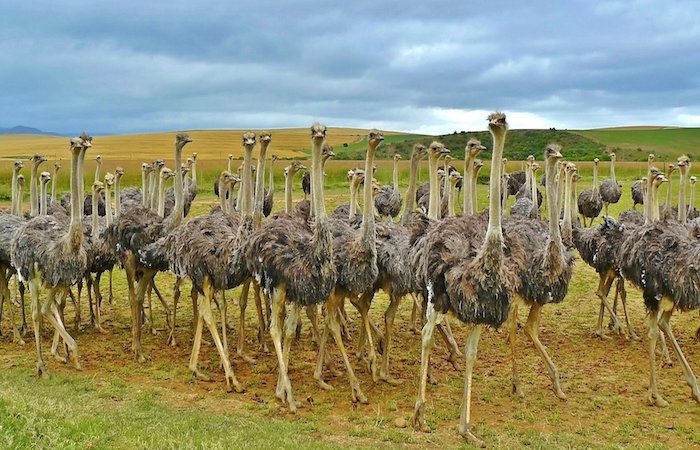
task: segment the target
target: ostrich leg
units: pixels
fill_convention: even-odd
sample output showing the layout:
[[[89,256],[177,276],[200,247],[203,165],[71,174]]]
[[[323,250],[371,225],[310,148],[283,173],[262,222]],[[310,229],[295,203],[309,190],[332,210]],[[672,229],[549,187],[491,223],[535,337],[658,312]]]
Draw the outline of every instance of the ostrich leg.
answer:
[[[468,336],[465,353],[466,357],[466,365],[465,384],[463,401],[460,414],[460,421],[457,432],[473,445],[479,447],[484,447],[485,443],[474,435],[470,429],[470,424],[472,380],[472,375],[474,364],[476,360],[479,339],[482,331],[483,325],[472,326]]]
[[[83,283],[82,277],[77,284],[77,296],[71,298],[75,301],[75,320],[74,329],[76,332],[82,330],[81,311],[81,302]]]
[[[400,299],[392,290],[390,293],[390,303],[384,315],[385,323],[385,330],[382,359],[382,364],[380,369],[379,378],[384,381],[392,385],[400,385],[401,382],[390,377],[389,372],[389,354],[391,346],[391,339],[393,331],[394,320],[400,303]]]
[[[650,405],[653,406],[666,407],[668,404],[659,393],[656,381],[656,343],[659,336],[659,326],[658,322],[659,318],[659,313],[653,312],[649,312],[648,323],[649,352],[650,368],[650,384],[648,396],[647,398]]]
[[[221,337],[223,348],[223,353],[228,357],[229,353],[228,348],[228,340],[227,336],[228,334],[227,311],[227,302],[225,294],[225,290],[222,290],[222,300],[219,306],[221,318],[220,317],[221,325],[221,331],[222,335]]]
[[[539,339],[539,323],[541,316],[541,312],[543,305],[539,304],[535,304],[531,306],[529,315],[525,327],[525,333],[532,341],[548,368],[549,374],[553,384],[553,389],[557,397],[562,400],[566,400],[566,396],[561,389],[560,378],[558,371],[547,352],[546,349]]]
[[[164,314],[166,319],[166,325],[170,331],[171,327],[171,322],[170,318],[171,314],[169,306],[157,287],[154,280],[151,283],[151,287],[153,291],[156,295],[162,306],[164,310]]]
[[[29,288],[31,299],[31,304],[32,318],[37,354],[37,376],[40,378],[45,378],[47,374],[43,357],[41,341],[41,334],[43,318],[40,308],[40,300],[39,296],[40,280],[35,279],[29,281]]]
[[[177,312],[178,303],[181,293],[181,286],[184,279],[180,277],[177,277],[174,286],[173,303],[172,320],[172,324],[171,328],[167,342],[170,346],[177,346],[175,335],[176,314]]]
[[[282,316],[285,305],[285,301],[286,293],[283,288],[277,287],[272,290],[271,299],[272,314],[270,320],[270,333],[278,360],[279,380],[276,395],[283,402],[287,403],[291,412],[296,414],[297,406],[292,393],[292,389],[284,359],[282,344]]]
[[[360,313],[363,327],[362,332],[360,335],[361,342],[359,348],[363,355],[365,350],[367,350],[369,354],[365,362],[374,382],[378,382],[377,358],[372,336],[372,331],[369,318],[369,311],[373,294],[374,293],[366,293],[357,298],[351,297],[351,301]],[[365,347],[365,343],[368,345]]]
[[[601,302],[599,313],[597,329],[593,333],[603,339],[607,338],[604,332],[602,323],[604,314],[604,308],[607,309],[611,316],[611,320],[619,327],[620,326],[619,319],[607,301],[608,294],[615,279],[615,275],[611,272],[600,277],[599,284],[596,294],[599,298]]]
[[[96,314],[95,321],[96,319],[95,327],[99,332],[107,334],[107,332],[101,325],[102,321],[101,316],[102,292],[101,294],[100,283],[102,272],[98,272],[95,276],[95,280],[93,284],[95,301],[96,310]]]
[[[256,310],[258,318],[258,331],[257,335],[259,343],[264,352],[268,351],[266,343],[264,339],[264,335],[268,325],[266,323],[265,318],[263,314],[262,301],[262,297],[260,291],[260,287],[257,282],[254,282],[254,290],[255,302]]]
[[[626,323],[627,329],[627,335],[629,339],[635,340],[639,340],[639,338],[633,329],[631,325],[627,308],[626,295],[626,291],[623,278],[619,277],[617,281],[617,289],[619,293],[625,316]]]
[[[41,313],[58,332],[66,345],[67,357],[70,357],[73,361],[75,368],[80,370],[81,366],[79,361],[78,354],[77,344],[73,338],[69,335],[64,326],[55,300],[57,289],[50,289],[45,301],[41,305]]]
[[[700,389],[698,385],[696,377],[678,343],[675,338],[670,325],[670,320],[673,310],[663,311],[658,322],[659,326],[670,341],[673,348],[679,359],[685,375],[687,383],[691,389],[691,396],[696,402],[700,403]]]
[[[28,332],[28,328],[27,324],[25,302],[25,283],[17,280],[18,276],[16,274],[14,278],[14,282],[15,300],[17,297],[17,293],[19,290],[20,302],[19,301],[20,306],[22,319],[22,324],[20,330],[21,336],[26,336]]]
[[[249,278],[244,282],[240,296],[239,306],[240,306],[238,346],[237,347],[237,355],[250,364],[255,364],[256,361],[245,353],[245,313],[247,306],[249,291],[252,280]]]
[[[428,304],[426,315],[426,322],[422,330],[421,355],[421,368],[419,386],[418,398],[415,405],[412,421],[414,428],[419,431],[427,432],[431,431],[426,422],[425,417],[425,410],[428,378],[428,374],[430,363],[430,354],[434,344],[434,331],[437,324],[443,319],[444,315],[434,309],[433,304]]]
[[[517,354],[516,349],[519,306],[520,301],[513,301],[511,307],[506,325],[508,332],[508,338],[511,351],[512,369],[512,393],[517,395],[520,398],[524,398],[524,393],[521,388],[517,361]]]
[[[108,301],[110,305],[113,303],[113,270],[111,267],[109,270],[109,294]]]
[[[0,288],[1,290],[0,295],[3,303],[7,302],[9,311],[10,320],[12,325],[13,339],[13,343],[24,345],[25,343],[16,325],[14,313],[15,305],[13,305],[10,294],[8,276],[11,272],[2,269],[0,272]]]

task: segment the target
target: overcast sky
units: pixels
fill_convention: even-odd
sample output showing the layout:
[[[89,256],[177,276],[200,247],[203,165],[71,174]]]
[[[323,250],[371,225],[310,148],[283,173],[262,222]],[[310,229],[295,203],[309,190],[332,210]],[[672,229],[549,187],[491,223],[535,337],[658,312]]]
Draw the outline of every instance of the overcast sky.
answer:
[[[397,1],[359,0],[336,2],[300,1],[113,1],[0,1],[0,128],[22,124],[59,132],[121,133],[206,128],[269,128],[306,126],[317,119],[330,126],[356,126],[433,133],[484,129],[487,112],[497,109],[507,112],[511,128],[582,128],[644,124],[700,126],[700,1],[549,1]]]

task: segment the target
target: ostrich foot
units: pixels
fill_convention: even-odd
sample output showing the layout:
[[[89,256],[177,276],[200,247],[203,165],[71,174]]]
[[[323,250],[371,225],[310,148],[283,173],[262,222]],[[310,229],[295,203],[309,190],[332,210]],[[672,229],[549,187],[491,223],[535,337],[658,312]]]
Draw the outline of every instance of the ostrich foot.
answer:
[[[649,392],[647,399],[649,403],[650,406],[664,407],[668,407],[668,402],[664,400],[662,396],[659,394],[654,394],[653,392]]]
[[[301,408],[302,404],[298,403],[294,400],[293,395],[291,389],[291,384],[288,379],[279,384],[276,394],[277,398],[283,403],[287,403],[289,407],[289,411],[294,414],[297,412],[297,408]]]
[[[523,390],[519,383],[513,383],[512,386],[512,394],[517,395],[517,397],[521,400],[525,398],[525,395]]]
[[[238,356],[242,359],[247,363],[252,365],[256,364],[257,360],[249,356],[243,351],[239,350],[240,351],[237,351]]]
[[[627,333],[628,340],[629,339],[635,341],[639,341],[640,339],[638,335],[631,329],[629,329]]]
[[[334,389],[334,387],[326,382],[320,377],[315,377],[318,384],[321,389],[328,391],[333,391]]]
[[[67,364],[68,362],[68,358],[61,355],[57,353],[52,353],[53,356],[55,360],[63,364]]]
[[[82,370],[82,367],[79,360],[78,355],[76,351],[72,351],[74,352],[71,352],[71,359],[73,362],[74,368],[77,370]]]
[[[150,360],[150,357],[143,352],[139,350],[134,352],[134,355],[138,363],[144,363]]]
[[[47,371],[43,362],[37,364],[37,378],[42,379],[48,379],[49,376]]]
[[[104,334],[108,334],[110,333],[106,330],[100,325],[95,325],[95,328],[99,333]]]
[[[485,442],[474,435],[468,428],[463,430],[460,425],[459,433],[463,438],[473,446],[482,448],[486,446]]]
[[[411,421],[413,426],[415,430],[427,433],[431,432],[430,428],[427,424],[425,418],[425,403],[420,400],[417,400],[414,410],[414,414]]]
[[[555,385],[553,388],[556,397],[563,401],[567,401],[567,397],[560,387]]]
[[[174,329],[172,329],[169,334],[167,341],[167,344],[172,347],[177,347],[177,343],[175,337],[175,333]]]
[[[610,337],[606,335],[602,328],[601,328],[593,331],[592,332],[593,335],[598,337],[599,338],[604,340],[608,340],[611,339]]]
[[[233,374],[228,375],[224,378],[226,378],[227,392],[232,392],[241,393],[245,392],[245,390],[242,385],[238,381]]]
[[[191,379],[192,381],[197,380],[205,382],[212,382],[212,378],[203,372],[198,369],[191,369]]]
[[[23,345],[21,346],[25,345],[25,341],[22,338],[21,334],[16,330],[14,330],[12,342],[14,343],[12,344]]]
[[[456,371],[460,371],[461,369],[459,362],[459,353],[454,352],[450,352],[448,359],[448,360]]]
[[[29,330],[27,324],[25,323],[23,323],[19,331],[21,336],[24,337],[26,336]],[[699,328],[698,333],[700,333],[700,329]]]
[[[381,372],[380,370],[379,378],[382,382],[383,381],[392,386],[398,386],[403,384],[403,382],[392,377],[387,373],[385,372]]]
[[[367,404],[369,403],[367,398],[361,390],[359,384],[356,380],[351,382],[351,393],[353,404],[358,402],[363,404]]]

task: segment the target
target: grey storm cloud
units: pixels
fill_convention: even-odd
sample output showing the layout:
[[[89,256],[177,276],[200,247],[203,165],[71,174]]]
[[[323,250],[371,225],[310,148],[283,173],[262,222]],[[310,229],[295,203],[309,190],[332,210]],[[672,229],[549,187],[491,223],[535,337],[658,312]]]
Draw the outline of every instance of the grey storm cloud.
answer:
[[[631,124],[700,125],[700,3],[693,1],[556,2],[390,1],[359,1],[350,2],[190,1],[112,2],[63,1],[4,2],[0,22],[0,49],[3,59],[0,75],[0,126],[27,125],[65,133],[84,129],[116,133],[180,129],[306,126],[310,120],[321,120],[330,125],[361,126],[434,133],[483,128],[486,110],[501,109],[510,113],[512,127],[555,127],[578,128]]]

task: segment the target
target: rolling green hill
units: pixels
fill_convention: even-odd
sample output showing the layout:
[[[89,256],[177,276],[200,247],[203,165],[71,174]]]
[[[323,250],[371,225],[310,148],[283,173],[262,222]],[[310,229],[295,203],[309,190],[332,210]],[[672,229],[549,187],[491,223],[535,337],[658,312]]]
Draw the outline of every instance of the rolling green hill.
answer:
[[[687,154],[694,160],[700,153],[700,128],[630,127],[625,128],[584,130],[572,132],[605,145],[609,149],[617,153],[619,160],[645,160],[648,153],[655,153],[660,159],[673,160],[682,154]]]

